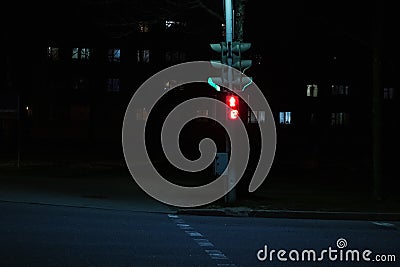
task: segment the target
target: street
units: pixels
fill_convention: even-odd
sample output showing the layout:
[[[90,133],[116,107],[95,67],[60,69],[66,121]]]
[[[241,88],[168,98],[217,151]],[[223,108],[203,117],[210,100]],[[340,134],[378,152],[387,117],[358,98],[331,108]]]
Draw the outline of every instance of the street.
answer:
[[[8,1],[5,7],[2,36],[5,52],[0,63],[3,71],[0,92],[0,267],[338,267],[400,267],[400,182],[396,154],[400,149],[400,64],[397,5],[388,1],[366,1],[361,3],[346,1],[294,1],[196,0],[192,1],[172,0],[81,0],[77,2],[58,0],[57,4],[47,1]]]
[[[85,207],[81,208],[58,205],[19,203],[3,201],[0,204],[0,266],[189,266],[399,266],[400,226],[398,222],[384,222],[362,221],[282,219],[239,217],[197,216],[162,212],[141,212]],[[377,255],[388,262],[377,262]],[[311,250],[317,253],[314,261]],[[359,262],[355,261],[358,252]],[[367,249],[372,253],[364,253]],[[320,252],[326,250],[325,254]]]

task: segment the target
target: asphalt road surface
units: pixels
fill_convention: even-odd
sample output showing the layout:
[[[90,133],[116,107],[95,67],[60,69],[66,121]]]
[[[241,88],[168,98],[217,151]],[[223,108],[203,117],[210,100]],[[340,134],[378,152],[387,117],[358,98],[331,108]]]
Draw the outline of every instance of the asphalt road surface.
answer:
[[[179,215],[174,214],[122,211],[107,209],[85,208],[5,202],[0,202],[0,266],[36,266],[40,267],[51,266],[199,266],[360,266],[400,266],[400,222],[346,221],[254,218],[244,217],[222,217]]]

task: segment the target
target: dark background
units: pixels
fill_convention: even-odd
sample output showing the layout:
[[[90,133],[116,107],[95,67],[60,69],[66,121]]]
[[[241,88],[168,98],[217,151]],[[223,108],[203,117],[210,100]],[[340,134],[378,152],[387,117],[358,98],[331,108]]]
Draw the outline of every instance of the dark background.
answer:
[[[0,99],[0,155],[2,162],[16,165],[19,154],[21,165],[37,162],[51,162],[65,166],[75,162],[93,164],[105,161],[125,168],[121,140],[122,120],[129,100],[141,83],[163,68],[185,61],[218,59],[219,55],[210,50],[209,44],[223,41],[221,24],[223,16],[222,1],[83,1],[53,1],[11,2],[2,4],[3,51],[1,61],[3,72]],[[348,183],[349,187],[372,192],[378,184],[382,185],[382,195],[396,194],[399,139],[399,85],[398,18],[395,7],[383,1],[364,3],[341,1],[322,2],[318,1],[264,2],[249,0],[246,6],[244,29],[244,41],[253,43],[251,49],[245,53],[246,58],[253,60],[253,65],[247,72],[263,91],[275,116],[278,140],[275,160],[271,173],[273,177],[285,176],[295,180],[312,178],[323,183]],[[210,121],[199,121],[182,132],[182,149],[190,158],[198,156],[196,141],[209,134]],[[253,152],[248,175],[256,163],[257,145],[257,129],[249,123],[247,129],[255,135],[252,141]],[[72,60],[72,48],[91,48],[89,60]],[[112,48],[121,48],[121,59],[119,63],[108,62],[107,51]],[[120,84],[118,92],[107,91],[108,78],[119,78]],[[137,62],[137,51],[150,50],[150,62]],[[152,116],[161,117],[178,97],[174,96]],[[280,112],[292,112],[292,122],[288,125],[279,123]],[[318,84],[318,97],[312,97],[305,95],[308,84]],[[223,95],[215,93],[211,87],[200,86],[202,94],[223,99]],[[225,143],[221,129],[216,129],[214,138],[222,151]],[[348,86],[348,94],[335,95],[332,91],[332,85]],[[181,89],[181,100],[196,94],[192,86]],[[165,27],[165,20],[185,22],[185,26],[169,29]],[[54,60],[47,56],[48,47],[59,48],[59,57]],[[332,123],[332,114],[344,113],[347,119]],[[143,21],[149,26],[149,32],[140,32],[138,25]],[[211,165],[200,177],[213,177]],[[379,162],[379,174],[374,176],[374,163]],[[153,147],[155,157],[163,158],[158,149]],[[376,118],[373,112],[378,106],[383,108]],[[160,164],[164,171],[171,172],[170,167]],[[378,72],[380,77],[374,87],[374,78]],[[172,59],[165,56],[170,53],[178,56]],[[373,102],[373,89],[379,93]],[[373,135],[377,128],[380,136]]]

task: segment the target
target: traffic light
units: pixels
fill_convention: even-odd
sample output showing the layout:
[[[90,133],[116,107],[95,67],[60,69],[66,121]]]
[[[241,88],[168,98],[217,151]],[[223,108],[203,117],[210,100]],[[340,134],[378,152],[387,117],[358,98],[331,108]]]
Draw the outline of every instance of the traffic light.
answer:
[[[220,54],[222,59],[216,60],[211,60],[211,64],[215,67],[220,67],[217,65],[223,64],[231,66],[237,69],[242,72],[249,68],[252,64],[252,60],[246,60],[242,59],[242,53],[250,49],[251,43],[232,42],[231,46],[227,45],[226,42],[220,42],[222,43],[210,44],[212,50]],[[230,64],[229,58],[231,58],[231,62]]]
[[[237,69],[242,73],[246,70],[251,67],[252,63],[252,60],[246,60],[242,59],[242,53],[250,49],[251,45],[251,43],[232,42],[232,67],[233,67]]]
[[[226,98],[226,105],[228,106],[227,111],[227,115],[228,119],[235,120],[239,118],[239,97],[235,95],[227,95]]]
[[[245,88],[252,83],[252,78],[243,75],[244,71],[251,67],[252,63],[252,60],[246,60],[242,58],[242,53],[250,49],[251,43],[232,42],[227,45],[226,42],[222,42],[214,44],[210,44],[212,50],[220,54],[221,58],[218,60],[210,60],[212,66],[218,69],[221,69],[221,77],[209,77],[208,82],[213,87],[218,91],[220,91],[220,88],[214,85],[221,84],[230,85],[235,90],[244,91]],[[240,71],[241,74],[236,73],[228,78],[228,74],[224,70],[224,65],[230,66]]]

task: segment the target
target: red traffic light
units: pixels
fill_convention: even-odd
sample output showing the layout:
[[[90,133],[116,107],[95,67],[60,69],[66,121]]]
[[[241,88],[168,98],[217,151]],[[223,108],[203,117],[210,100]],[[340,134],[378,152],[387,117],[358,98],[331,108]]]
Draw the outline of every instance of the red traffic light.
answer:
[[[228,95],[226,98],[226,104],[229,108],[228,109],[228,118],[232,120],[239,118],[239,97],[234,95]]]
[[[237,99],[233,96],[230,96],[229,99],[229,106],[233,108],[234,107],[236,107],[237,103]]]

